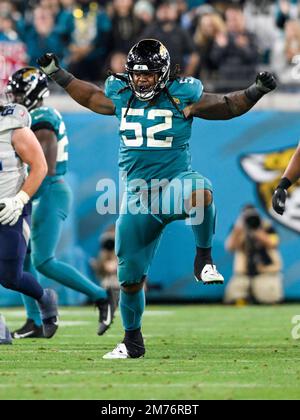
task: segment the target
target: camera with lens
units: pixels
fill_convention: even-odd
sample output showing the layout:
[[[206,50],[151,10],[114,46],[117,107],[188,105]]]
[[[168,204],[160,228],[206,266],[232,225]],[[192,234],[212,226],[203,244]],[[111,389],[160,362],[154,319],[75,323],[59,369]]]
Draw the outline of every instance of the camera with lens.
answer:
[[[115,242],[114,238],[106,238],[105,240],[101,241],[101,248],[108,251],[113,251],[115,246]]]
[[[100,247],[102,250],[109,251],[114,251],[115,245],[115,233],[114,228],[110,228],[102,234],[99,239],[100,239]]]
[[[245,209],[243,213],[243,219],[245,227],[249,230],[257,230],[262,227],[262,221],[259,214],[255,208],[253,207],[249,207]]]

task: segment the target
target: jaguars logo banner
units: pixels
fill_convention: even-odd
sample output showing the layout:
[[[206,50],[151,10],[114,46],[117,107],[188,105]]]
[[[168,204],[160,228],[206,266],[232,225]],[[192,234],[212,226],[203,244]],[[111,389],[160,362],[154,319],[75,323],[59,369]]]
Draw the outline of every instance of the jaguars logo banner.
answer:
[[[289,196],[287,202],[286,211],[283,216],[278,215],[272,208],[272,196],[292,157],[296,150],[296,146],[270,152],[245,155],[241,159],[241,166],[245,172],[256,185],[258,195],[267,213],[274,219],[286,227],[300,233],[300,182],[299,182],[289,189]]]

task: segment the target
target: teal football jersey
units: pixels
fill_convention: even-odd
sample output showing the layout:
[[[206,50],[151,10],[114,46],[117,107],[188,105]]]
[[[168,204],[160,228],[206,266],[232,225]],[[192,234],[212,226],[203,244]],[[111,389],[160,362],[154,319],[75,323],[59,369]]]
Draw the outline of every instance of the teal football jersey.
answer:
[[[191,171],[191,158],[189,150],[189,141],[191,133],[193,119],[185,119],[182,113],[178,112],[164,91],[151,102],[142,102],[135,97],[125,118],[127,105],[132,93],[129,89],[124,89],[127,83],[112,76],[105,81],[105,95],[112,100],[115,106],[115,114],[120,122],[120,141],[119,164],[120,170],[126,172],[128,180],[143,179],[148,183],[152,180],[173,179],[182,172]],[[168,83],[168,90],[181,111],[190,104],[200,100],[203,93],[203,86],[200,80],[190,77],[178,79]]]
[[[43,187],[49,183],[55,177],[59,176],[63,176],[67,172],[68,158],[68,138],[65,124],[60,113],[56,110],[52,108],[46,107],[40,107],[31,111],[30,113],[32,120],[31,128],[34,132],[40,129],[46,129],[50,130],[54,132],[56,136],[58,144],[57,153],[56,171],[55,175],[51,177],[47,176],[35,197],[39,196],[43,190]]]

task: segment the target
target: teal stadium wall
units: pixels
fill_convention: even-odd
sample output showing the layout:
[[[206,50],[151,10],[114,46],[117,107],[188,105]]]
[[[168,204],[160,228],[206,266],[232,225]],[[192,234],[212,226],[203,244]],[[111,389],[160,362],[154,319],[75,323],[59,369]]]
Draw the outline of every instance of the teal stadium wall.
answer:
[[[268,153],[297,145],[300,131],[299,114],[290,112],[258,111],[228,122],[209,122],[195,119],[191,143],[194,169],[204,174],[213,182],[218,213],[218,223],[214,249],[214,256],[220,270],[228,281],[232,273],[232,257],[224,249],[224,243],[232,225],[238,216],[242,205],[246,203],[255,203],[265,217],[269,217],[258,194],[256,185],[241,168],[240,161],[242,156],[254,153]],[[104,117],[89,113],[68,113],[64,115],[70,139],[70,159],[68,179],[71,183],[75,198],[73,210],[65,226],[64,233],[59,249],[59,255],[90,276],[89,258],[97,253],[99,236],[104,229],[116,220],[115,216],[99,216],[95,211],[97,196],[96,185],[99,178],[111,178],[118,180],[117,160],[118,156],[118,124],[114,117]],[[196,284],[193,279],[193,267],[194,249],[193,236],[189,227],[182,222],[177,222],[170,225],[166,230],[149,274],[149,284],[155,286],[149,293],[149,297],[156,299],[171,300],[192,300],[217,301],[222,299],[224,288],[215,286],[209,288]],[[280,249],[283,254],[285,295],[288,300],[300,299],[300,260],[299,250],[300,240],[299,233],[274,222],[281,239]],[[61,304],[80,304],[85,302],[85,297],[55,284],[59,293]],[[17,294],[0,289],[0,305],[18,305],[21,301]],[[43,279],[44,284],[54,284]]]

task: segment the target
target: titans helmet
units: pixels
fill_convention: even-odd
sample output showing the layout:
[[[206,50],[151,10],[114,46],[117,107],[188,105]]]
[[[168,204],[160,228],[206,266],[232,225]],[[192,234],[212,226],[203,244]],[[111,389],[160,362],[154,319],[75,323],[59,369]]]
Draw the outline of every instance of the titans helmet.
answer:
[[[6,91],[8,95],[13,95],[13,101],[21,104],[25,106],[28,110],[32,110],[45,97],[49,96],[49,92],[48,81],[47,76],[38,69],[33,67],[26,67],[19,70],[12,75],[9,79]]]
[[[129,85],[132,91],[139,100],[148,101],[154,98],[159,92],[165,88],[170,76],[170,56],[168,51],[164,45],[160,41],[153,39],[144,39],[133,46],[128,55],[125,68],[128,75]],[[133,79],[133,73],[155,73],[159,75],[156,84],[146,89],[135,86]]]

